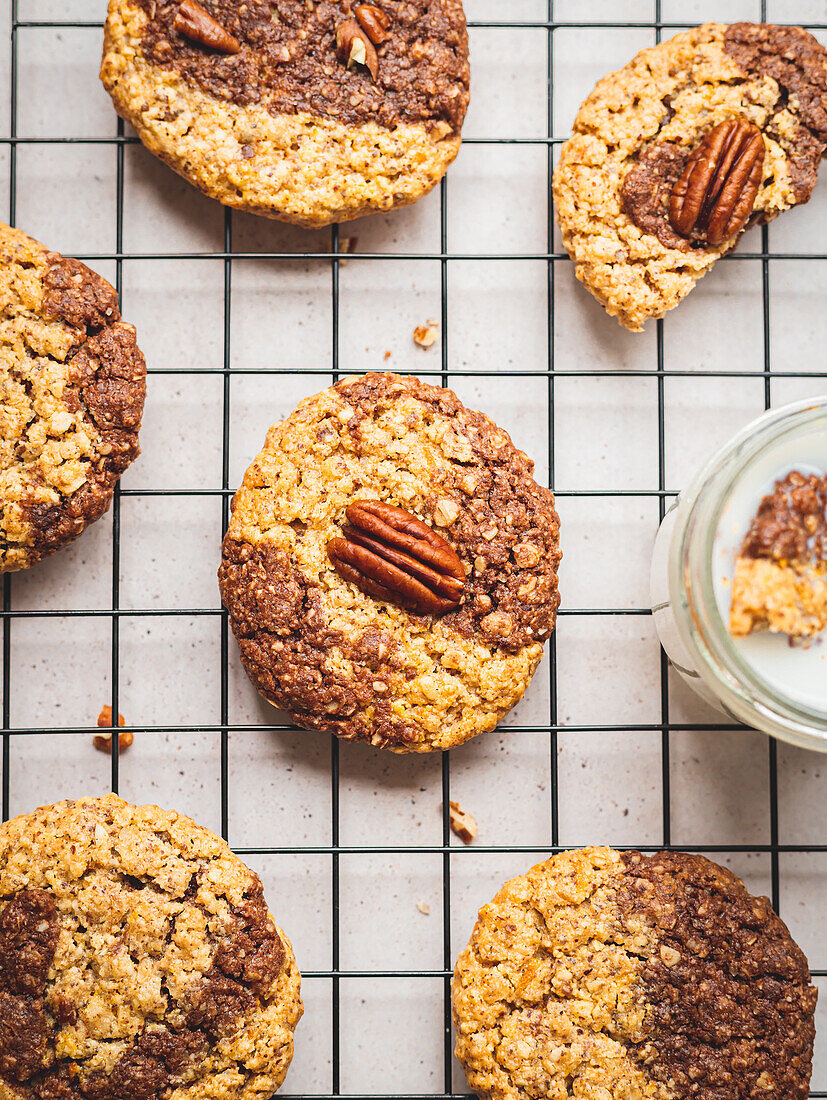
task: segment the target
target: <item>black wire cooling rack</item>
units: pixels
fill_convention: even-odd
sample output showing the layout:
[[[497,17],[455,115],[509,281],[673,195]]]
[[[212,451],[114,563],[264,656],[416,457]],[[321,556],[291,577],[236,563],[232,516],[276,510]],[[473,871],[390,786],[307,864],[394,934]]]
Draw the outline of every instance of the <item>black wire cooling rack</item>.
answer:
[[[763,364],[754,370],[676,370],[666,367],[663,321],[656,324],[656,368],[556,370],[554,333],[556,268],[569,262],[567,254],[556,251],[550,202],[546,238],[533,253],[463,253],[448,251],[448,191],[445,179],[440,190],[440,243],[438,252],[361,252],[346,258],[362,264],[393,260],[439,264],[441,366],[415,372],[448,386],[453,378],[495,375],[496,369],[452,369],[449,358],[449,268],[466,260],[544,262],[547,274],[547,370],[509,368],[509,375],[544,378],[547,388],[550,483],[559,497],[628,496],[655,498],[661,520],[678,487],[666,485],[665,380],[678,377],[763,378],[765,408],[770,406],[772,378],[808,378],[816,391],[827,372],[774,370],[771,357],[770,292],[771,264],[782,260],[827,260],[825,252],[770,252],[768,228],[762,230],[760,252],[739,252],[725,261],[761,267]],[[220,635],[220,708],[215,724],[163,726],[163,733],[207,733],[220,741],[220,818],[222,835],[228,836],[230,778],[228,737],[254,727],[230,723],[228,661],[234,657],[225,613],[213,608],[163,608],[125,609],[121,607],[121,499],[128,496],[210,496],[220,501],[221,533],[226,528],[233,487],[230,483],[230,377],[252,371],[231,365],[231,301],[234,260],[322,261],[329,264],[332,314],[332,352],[330,364],[295,373],[319,374],[319,389],[341,375],[339,358],[340,284],[340,229],[330,230],[330,252],[233,252],[233,213],[225,208],[223,250],[179,253],[124,251],[124,154],[126,145],[138,143],[118,120],[116,137],[81,137],[66,133],[37,138],[17,133],[22,30],[102,28],[102,20],[21,18],[27,0],[11,0],[10,91],[10,136],[0,138],[8,152],[9,220],[15,225],[17,202],[17,151],[23,144],[109,145],[116,160],[115,252],[81,255],[82,260],[114,262],[117,290],[121,293],[124,261],[208,259],[224,266],[223,366],[175,368],[149,365],[148,374],[212,374],[223,379],[223,427],[221,484],[204,489],[116,488],[112,509],[111,607],[20,611],[12,606],[13,576],[3,577],[2,814],[8,819],[14,771],[11,756],[12,738],[39,733],[92,734],[97,727],[70,726],[57,729],[11,725],[13,624],[23,619],[97,617],[109,621],[111,634],[111,708],[118,715],[121,666],[120,627],[126,616],[211,616]],[[340,845],[340,774],[338,741],[331,737],[329,750],[331,813],[329,845],[236,847],[241,857],[313,853],[331,858],[332,937],[329,969],[305,972],[305,977],[329,979],[332,989],[332,1061],[329,1092],[312,1093],[316,1100],[346,1096],[340,1089],[341,981],[353,978],[441,979],[444,986],[444,1065],[442,1091],[427,1094],[370,1092],[377,1100],[459,1100],[467,1094],[453,1089],[450,978],[455,956],[461,945],[451,933],[451,858],[464,850],[452,844],[447,811],[451,795],[449,753],[442,754],[441,779],[443,807],[441,845]],[[442,857],[442,969],[349,970],[340,968],[340,857],[355,854],[424,853]],[[554,486],[555,380],[561,377],[609,377],[618,375],[656,379],[658,439],[657,489],[584,490]],[[673,846],[670,806],[670,735],[674,730],[710,732],[739,729],[736,725],[670,722],[668,661],[660,652],[660,720],[653,723],[571,725],[558,720],[555,638],[551,640],[548,722],[508,728],[514,733],[547,734],[551,781],[548,803],[551,845],[474,844],[474,852],[546,853],[559,849],[558,735],[562,732],[659,733],[663,836],[659,845],[638,845],[643,851]],[[508,144],[546,147],[549,185],[556,150],[568,135],[554,133],[554,69],[556,32],[566,28],[649,29],[654,43],[686,26],[662,20],[661,0],[653,0],[651,21],[577,21],[555,19],[555,0],[549,0],[544,21],[474,20],[475,0],[467,0],[470,30],[491,32],[528,27],[547,32],[548,126],[546,137],[469,138],[465,144],[489,146]],[[768,738],[769,843],[760,845],[693,845],[691,849],[708,853],[761,852],[769,858],[773,904],[780,908],[780,856],[789,853],[827,853],[827,843],[780,844],[777,743]],[[648,607],[576,609],[563,606],[561,616],[649,615]],[[119,786],[118,738],[114,738],[110,784],[117,793]],[[129,724],[136,733],[160,732],[160,726]],[[287,1100],[304,1100],[305,1094],[291,1093],[289,1077],[282,1095]],[[827,31],[827,22],[802,24],[814,31]],[[767,19],[767,0],[760,0],[760,19]],[[827,969],[815,969],[814,978],[827,978]]]

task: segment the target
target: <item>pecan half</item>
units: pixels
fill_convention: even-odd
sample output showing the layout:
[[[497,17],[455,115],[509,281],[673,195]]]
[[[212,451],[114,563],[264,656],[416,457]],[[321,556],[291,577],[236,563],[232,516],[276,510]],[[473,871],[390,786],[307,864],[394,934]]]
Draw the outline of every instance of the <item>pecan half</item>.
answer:
[[[368,69],[375,82],[378,75],[378,57],[374,46],[369,37],[354,18],[349,18],[338,26],[336,36],[337,48],[336,52],[339,59],[345,63],[348,69],[358,64]]]
[[[236,54],[240,49],[240,42],[223,27],[200,5],[193,0],[182,0],[174,21],[174,29],[192,41],[223,53]]]
[[[372,4],[359,4],[354,8],[354,13],[360,25],[374,45],[379,45],[388,39],[389,35],[388,31],[391,21],[387,13],[377,6]]]
[[[669,205],[670,224],[682,236],[698,235],[714,246],[736,234],[745,224],[753,209],[763,173],[764,149],[762,134],[758,127],[743,120],[734,119],[719,124],[708,133],[689,157],[683,172],[672,190]]]
[[[338,573],[368,595],[407,607],[424,614],[442,614],[458,606],[465,583],[465,572],[459,557],[449,543],[427,525],[403,509],[380,501],[358,501],[345,510],[350,525],[343,526],[343,537],[330,540],[327,545],[328,557]]]

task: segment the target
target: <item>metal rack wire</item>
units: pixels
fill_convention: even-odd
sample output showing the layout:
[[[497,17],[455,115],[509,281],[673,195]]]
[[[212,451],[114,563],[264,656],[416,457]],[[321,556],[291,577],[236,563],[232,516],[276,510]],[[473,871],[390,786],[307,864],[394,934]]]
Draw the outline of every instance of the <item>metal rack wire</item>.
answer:
[[[329,264],[332,326],[331,363],[303,373],[340,377],[340,229],[331,229],[330,252],[242,252],[233,250],[233,213],[224,210],[223,249],[209,252],[127,252],[124,248],[124,156],[126,146],[135,142],[119,120],[115,137],[78,137],[69,133],[37,138],[17,133],[21,30],[102,28],[102,21],[22,19],[21,0],[11,0],[10,130],[0,145],[9,147],[9,221],[15,225],[17,201],[17,150],[23,145],[50,144],[106,145],[116,160],[115,251],[80,256],[89,262],[114,261],[117,291],[121,294],[124,261],[209,259],[223,265],[223,365],[219,367],[149,367],[149,374],[208,374],[222,377],[222,453],[220,485],[202,489],[116,488],[113,511],[110,607],[48,610],[15,609],[12,603],[13,577],[3,579],[2,815],[8,818],[13,774],[11,747],[13,738],[40,732],[41,727],[12,725],[12,652],[15,621],[36,618],[100,617],[110,622],[111,713],[119,712],[120,626],[126,616],[211,616],[220,635],[220,707],[215,724],[164,726],[165,733],[202,733],[220,740],[220,822],[225,838],[229,830],[229,735],[252,727],[230,723],[228,662],[232,654],[226,613],[210,608],[121,608],[121,500],[128,496],[210,496],[220,501],[220,528],[216,523],[216,545],[227,524],[233,487],[230,480],[231,377],[248,371],[231,363],[233,264],[238,260],[321,261]],[[430,1100],[458,1100],[463,1094],[453,1092],[450,977],[457,948],[451,936],[451,858],[463,852],[451,843],[447,810],[452,792],[449,754],[442,754],[441,781],[443,811],[440,845],[346,845],[340,843],[340,762],[338,741],[330,738],[331,843],[308,846],[237,847],[240,856],[314,853],[331,858],[332,935],[330,967],[306,975],[330,980],[332,988],[332,1067],[329,1093],[313,1094],[331,1100],[344,1096],[340,1087],[340,984],[351,977],[434,978],[443,982],[444,1069],[441,1092],[429,1094]],[[448,386],[456,376],[484,376],[498,373],[487,368],[457,369],[449,365],[449,266],[471,260],[543,261],[547,272],[547,370],[510,369],[510,374],[545,378],[547,388],[550,483],[559,496],[630,496],[655,498],[661,520],[677,489],[666,480],[665,381],[676,377],[763,378],[765,408],[770,406],[772,378],[824,378],[826,374],[774,370],[771,357],[770,276],[773,261],[827,260],[827,253],[771,253],[767,228],[763,228],[760,252],[740,252],[726,261],[761,265],[763,318],[763,365],[755,370],[672,370],[666,364],[663,321],[657,323],[657,369],[621,369],[623,377],[655,378],[657,387],[658,461],[657,488],[590,490],[555,485],[554,451],[555,383],[561,377],[614,377],[620,372],[610,369],[559,370],[555,368],[555,285],[558,264],[568,262],[567,254],[556,251],[551,208],[544,247],[530,253],[452,253],[448,247],[449,208],[446,181],[440,191],[439,251],[362,253],[347,258],[363,264],[402,259],[411,263],[439,262],[441,356],[440,367],[416,371]],[[340,856],[358,853],[429,853],[442,858],[442,969],[345,970],[340,965],[339,908]],[[548,722],[511,728],[513,732],[546,733],[552,782],[548,803],[551,845],[474,845],[474,851],[543,853],[559,849],[558,735],[562,732],[660,733],[663,843],[654,847],[673,846],[670,806],[670,734],[678,725],[671,721],[666,656],[660,653],[660,721],[605,725],[560,723],[556,677],[556,640],[551,640]],[[469,0],[470,27],[493,31],[529,27],[547,32],[548,90],[548,125],[546,137],[470,138],[468,145],[545,145],[549,183],[556,149],[567,136],[553,133],[555,33],[566,28],[642,29],[651,31],[653,43],[684,26],[661,20],[661,0],[652,0],[652,21],[575,22],[555,19],[555,0],[548,0],[545,21],[473,21],[473,0]],[[827,852],[827,844],[780,844],[779,836],[777,743],[768,740],[769,841],[765,844],[692,846],[707,853],[745,851],[767,853],[770,862],[773,904],[780,908],[780,854]],[[648,615],[648,607],[578,609],[563,606],[561,616]],[[118,792],[120,764],[116,738],[112,738],[111,785]],[[713,731],[740,727],[680,722],[680,730]],[[66,734],[91,733],[91,728],[72,726],[47,731]],[[413,1095],[376,1093],[377,1100],[414,1100]],[[159,727],[129,723],[134,732],[157,732]],[[284,1100],[305,1100],[291,1091],[288,1078]],[[807,24],[809,30],[827,29],[827,23]],[[761,0],[761,18],[766,18],[766,0]],[[827,970],[816,970],[813,975],[827,978]]]

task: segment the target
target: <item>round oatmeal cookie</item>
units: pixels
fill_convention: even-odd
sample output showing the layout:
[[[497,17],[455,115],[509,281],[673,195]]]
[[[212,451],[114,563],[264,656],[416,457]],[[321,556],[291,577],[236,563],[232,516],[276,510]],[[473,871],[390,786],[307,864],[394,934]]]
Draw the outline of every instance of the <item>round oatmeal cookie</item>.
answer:
[[[827,143],[827,49],[801,27],[743,23],[707,23],[639,53],[626,67],[600,81],[580,108],[554,174],[554,198],[564,245],[575,262],[576,275],[612,316],[631,331],[640,331],[646,319],[659,317],[679,303],[718,258],[734,248],[742,231],[809,199]],[[706,161],[699,145],[724,123],[739,127],[739,141],[721,140]],[[699,156],[682,212],[672,207],[692,171],[692,154]]]
[[[78,261],[56,254],[16,229],[0,223],[0,534],[0,573],[27,568],[71,541],[108,509],[117,480],[139,453],[138,439],[145,394],[145,361],[136,344],[135,327],[120,321],[116,291],[105,280]]]
[[[301,1016],[300,977],[290,944],[267,910],[259,877],[242,864],[221,839],[184,816],[152,806],[135,807],[112,795],[57,803],[0,825],[0,1100],[267,1100],[281,1085],[292,1057],[294,1029]]]
[[[553,629],[558,603],[559,524],[551,492],[535,483],[532,463],[486,415],[466,409],[453,392],[387,373],[350,378],[302,402],[290,418],[275,425],[235,497],[219,574],[221,592],[246,670],[260,693],[303,726],[402,752],[422,752],[451,748],[495,726],[522,696],[542,657],[542,644]],[[418,588],[416,577],[431,581],[439,574],[428,593]]]
[[[481,909],[470,942],[457,961],[452,987],[457,1054],[471,1085],[483,1100],[543,1100],[573,1096],[599,1100],[689,1100],[744,1100],[772,1096],[786,1100],[805,1100],[808,1094],[813,1049],[816,994],[805,957],[765,897],[752,897],[736,875],[700,856],[676,852],[645,855],[602,848],[560,853],[506,883],[492,901]]]
[[[229,206],[313,228],[414,203],[436,185],[460,150],[462,125],[469,101],[468,36],[461,0],[378,0],[373,5],[346,0],[160,0],[108,0],[101,78],[119,113],[134,126],[146,147],[205,193]]]

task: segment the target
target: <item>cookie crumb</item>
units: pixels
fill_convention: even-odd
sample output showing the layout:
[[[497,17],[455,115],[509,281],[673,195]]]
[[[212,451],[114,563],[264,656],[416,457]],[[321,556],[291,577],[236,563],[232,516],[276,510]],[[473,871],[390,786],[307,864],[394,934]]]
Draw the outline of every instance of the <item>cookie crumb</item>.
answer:
[[[430,348],[436,342],[438,335],[438,324],[430,320],[425,324],[416,327],[413,333],[414,342],[424,349]]]
[[[417,908],[420,913],[424,915],[430,915],[430,906],[426,901],[421,900],[417,902]]]
[[[112,734],[107,735],[96,735],[93,740],[94,747],[100,751],[110,753],[112,749]],[[112,709],[110,705],[104,705],[97,719],[97,726],[103,728],[111,728],[113,724],[112,719]],[[119,752],[130,747],[134,739],[134,735],[132,731],[125,730],[118,735]],[[118,713],[118,726],[122,728],[125,724],[124,716]]]
[[[477,835],[478,827],[475,818],[469,813],[461,809],[457,802],[451,800],[450,805],[449,821],[452,831],[466,844],[471,843]]]
[[[352,237],[342,237],[339,241],[339,256],[345,256],[355,253],[357,249],[359,238],[357,235]],[[345,266],[348,261],[343,257],[339,262],[340,266]]]
[[[391,358],[392,354],[390,350],[386,350],[384,354],[384,358],[386,361]]]

